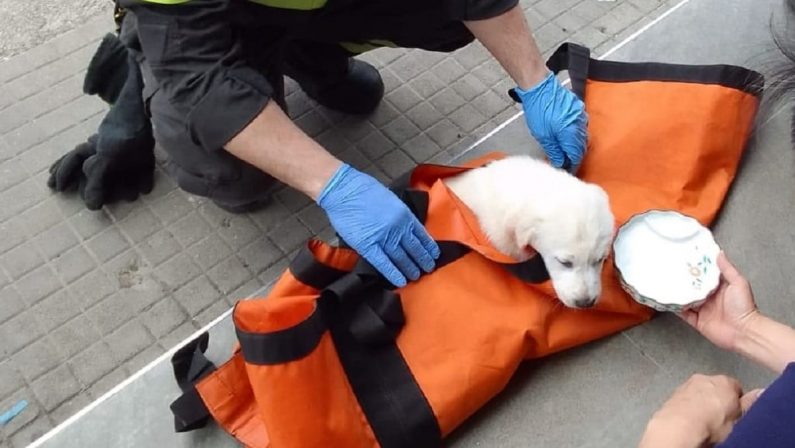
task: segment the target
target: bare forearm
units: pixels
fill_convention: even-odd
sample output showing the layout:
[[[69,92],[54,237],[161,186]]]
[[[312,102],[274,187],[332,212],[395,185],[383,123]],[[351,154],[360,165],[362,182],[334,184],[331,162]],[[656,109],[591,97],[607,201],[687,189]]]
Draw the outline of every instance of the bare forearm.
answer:
[[[545,78],[548,72],[541,54],[532,35],[521,8],[517,5],[510,10],[498,16],[483,20],[463,22],[472,33],[490,52],[517,84],[521,88],[525,90],[529,89],[537,84]]]
[[[787,325],[777,322],[767,317],[757,313],[751,317],[736,344],[735,351],[742,355],[763,365],[778,373],[783,372],[788,363],[795,362],[795,330]]]
[[[245,128],[227,143],[225,149],[230,153],[264,171],[288,185],[302,192],[314,200],[316,200],[323,188],[342,163],[294,125],[275,102],[271,101],[259,115]]]

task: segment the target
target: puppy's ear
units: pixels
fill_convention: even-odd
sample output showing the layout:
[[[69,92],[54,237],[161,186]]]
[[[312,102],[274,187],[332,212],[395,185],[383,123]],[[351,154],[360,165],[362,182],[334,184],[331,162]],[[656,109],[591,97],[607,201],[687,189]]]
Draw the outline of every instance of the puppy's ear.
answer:
[[[603,209],[603,213],[599,215],[604,219],[609,219],[612,221],[613,229],[613,233],[617,232],[618,223],[612,211],[609,196],[605,190],[596,184],[589,184],[591,191],[591,193],[595,199],[595,203],[600,205],[598,206]]]
[[[523,222],[513,228],[511,233],[517,247],[523,249],[530,245],[531,249],[536,247],[538,232],[543,218],[539,217],[534,217]]]

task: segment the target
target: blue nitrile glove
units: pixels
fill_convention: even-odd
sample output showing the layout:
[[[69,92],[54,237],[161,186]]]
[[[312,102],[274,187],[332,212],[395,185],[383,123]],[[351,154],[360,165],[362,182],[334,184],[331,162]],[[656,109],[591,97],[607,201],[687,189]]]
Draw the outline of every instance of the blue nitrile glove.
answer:
[[[521,100],[526,121],[531,134],[540,144],[553,166],[560,168],[566,168],[573,171],[579,166],[585,153],[587,136],[587,115],[584,109],[584,103],[572,92],[564,87],[551,71],[544,80],[529,90],[518,88],[513,89]]]
[[[420,275],[420,268],[427,273],[435,268],[435,261],[440,255],[440,248],[404,203],[392,192],[374,178],[353,168],[347,164],[342,164],[326,185],[316,201],[327,214],[333,227],[344,241],[363,257],[388,280],[398,287],[406,286],[407,279],[416,280]]]

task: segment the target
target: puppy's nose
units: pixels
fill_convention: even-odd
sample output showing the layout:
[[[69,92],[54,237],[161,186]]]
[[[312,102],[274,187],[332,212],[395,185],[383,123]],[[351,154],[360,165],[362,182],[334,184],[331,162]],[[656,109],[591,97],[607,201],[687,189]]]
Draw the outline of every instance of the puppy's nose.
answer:
[[[596,300],[597,299],[591,298],[581,298],[574,301],[575,305],[579,308],[587,308],[591,307],[595,304]]]

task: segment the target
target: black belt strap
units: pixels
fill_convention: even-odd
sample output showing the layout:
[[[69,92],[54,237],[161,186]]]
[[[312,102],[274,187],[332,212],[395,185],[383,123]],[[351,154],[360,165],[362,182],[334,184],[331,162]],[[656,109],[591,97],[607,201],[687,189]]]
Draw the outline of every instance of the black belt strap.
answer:
[[[205,332],[175,353],[171,361],[177,382],[183,394],[169,406],[174,416],[175,432],[187,432],[206,426],[211,416],[206,406],[195,388],[195,384],[211,373],[216,370],[216,366],[206,358],[204,354],[208,346],[209,334]]]
[[[293,360],[300,359],[310,354],[316,348],[327,328],[320,313],[315,312],[302,322],[295,326],[279,331],[267,333],[255,333],[243,331],[236,327],[236,335],[239,342],[244,359],[251,364],[264,365],[273,365],[285,363]]]
[[[318,303],[326,319],[343,368],[360,405],[381,447],[386,448],[421,447],[435,447],[441,445],[441,431],[433,411],[396,344],[387,338],[364,338],[351,323],[352,317],[344,311],[353,306],[353,302],[361,300],[372,300],[375,291],[364,289],[353,295],[347,293],[341,297],[331,292],[325,292]],[[401,302],[397,299],[387,302],[399,307]],[[395,294],[381,288],[380,294]],[[402,308],[395,316],[402,320]]]
[[[548,68],[556,74],[566,69],[571,83],[571,89],[579,98],[584,100],[587,80],[611,82],[660,81],[718,85],[739,90],[757,96],[762,94],[765,82],[764,76],[760,73],[740,66],[724,64],[698,65],[646,62],[627,62],[599,60],[591,58],[589,49],[573,43],[563,43],[547,61]],[[512,88],[508,94],[515,102],[521,102]]]
[[[571,90],[582,100],[585,96],[585,86],[590,70],[590,50],[585,47],[571,43],[563,43],[552,55],[547,62],[547,66],[552,72],[556,74],[563,70],[567,70],[571,86]]]
[[[170,408],[174,417],[175,432],[181,433],[191,431],[205,427],[210,420],[211,416],[205,404],[194,387],[186,391],[171,404]]]

